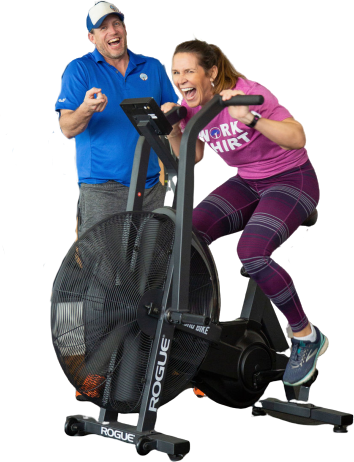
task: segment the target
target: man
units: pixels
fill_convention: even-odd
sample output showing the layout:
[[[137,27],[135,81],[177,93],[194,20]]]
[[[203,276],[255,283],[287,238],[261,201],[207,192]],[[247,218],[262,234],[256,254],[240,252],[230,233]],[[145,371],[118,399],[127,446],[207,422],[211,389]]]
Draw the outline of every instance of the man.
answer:
[[[63,133],[69,139],[75,137],[77,166],[80,189],[78,212],[78,237],[102,219],[125,210],[126,206],[135,149],[139,135],[120,107],[120,102],[126,98],[153,97],[159,105],[172,101],[177,101],[177,97],[163,67],[159,61],[153,58],[135,54],[127,49],[127,35],[123,14],[112,4],[103,1],[95,4],[89,11],[87,18],[88,38],[96,46],[93,52],[71,62],[67,67],[62,78],[62,89],[55,108],[60,114],[59,122]],[[159,166],[156,154],[152,151],[150,156],[143,207],[146,210],[153,210],[163,205],[165,189],[159,181]],[[77,400],[85,400],[84,396],[77,392]]]
[[[125,210],[126,206],[135,149],[139,135],[120,107],[120,102],[126,98],[153,97],[159,105],[172,101],[177,102],[177,97],[163,67],[159,61],[153,58],[135,54],[127,49],[127,33],[124,21],[124,15],[112,4],[102,1],[95,4],[89,11],[87,19],[88,38],[95,46],[95,50],[71,62],[67,67],[62,78],[62,89],[55,108],[60,114],[59,124],[63,133],[69,139],[75,137],[76,143],[76,157],[80,192],[78,208],[78,236],[102,219]],[[151,151],[144,196],[143,210],[152,210],[163,205],[165,189],[159,181],[159,166],[156,154]]]

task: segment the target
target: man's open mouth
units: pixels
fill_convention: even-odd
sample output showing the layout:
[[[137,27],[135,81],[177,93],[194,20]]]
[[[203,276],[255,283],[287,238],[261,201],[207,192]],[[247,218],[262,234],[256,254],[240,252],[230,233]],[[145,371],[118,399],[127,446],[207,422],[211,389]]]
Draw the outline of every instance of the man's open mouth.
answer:
[[[114,48],[118,47],[121,40],[120,38],[115,38],[108,41],[108,43],[109,47]]]

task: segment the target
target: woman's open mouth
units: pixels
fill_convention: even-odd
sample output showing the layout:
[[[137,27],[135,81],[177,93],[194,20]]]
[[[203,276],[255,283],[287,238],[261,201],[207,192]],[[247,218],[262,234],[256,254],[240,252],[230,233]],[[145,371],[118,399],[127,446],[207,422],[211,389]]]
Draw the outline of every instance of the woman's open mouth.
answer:
[[[192,87],[188,87],[190,88],[185,88],[181,89],[184,95],[184,97],[186,101],[190,101],[190,100],[194,99],[194,98],[196,94],[196,88]]]

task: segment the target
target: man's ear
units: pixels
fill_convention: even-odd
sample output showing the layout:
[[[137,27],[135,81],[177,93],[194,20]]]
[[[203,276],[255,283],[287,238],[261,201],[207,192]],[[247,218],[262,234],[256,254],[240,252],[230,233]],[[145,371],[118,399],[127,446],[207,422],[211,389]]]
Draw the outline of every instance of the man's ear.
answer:
[[[91,35],[91,32],[87,32],[87,36],[88,40],[93,44],[91,45],[95,45],[95,37],[92,33]]]

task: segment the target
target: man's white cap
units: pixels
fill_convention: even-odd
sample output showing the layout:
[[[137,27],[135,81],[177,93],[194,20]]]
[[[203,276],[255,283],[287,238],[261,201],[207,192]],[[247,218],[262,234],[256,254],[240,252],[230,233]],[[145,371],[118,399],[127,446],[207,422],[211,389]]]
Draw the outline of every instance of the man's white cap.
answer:
[[[110,14],[117,14],[121,21],[124,22],[124,14],[114,5],[110,3],[103,1],[98,2],[89,10],[87,18],[87,27],[88,31],[100,27],[105,18]]]

